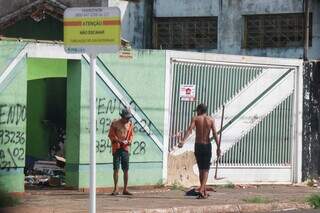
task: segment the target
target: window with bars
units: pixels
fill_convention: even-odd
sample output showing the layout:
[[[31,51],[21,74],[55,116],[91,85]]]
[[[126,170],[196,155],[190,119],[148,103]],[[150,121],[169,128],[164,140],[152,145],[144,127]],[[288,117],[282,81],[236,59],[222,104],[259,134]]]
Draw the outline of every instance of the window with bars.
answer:
[[[256,15],[248,15],[244,16],[245,23],[244,38],[244,48],[250,48],[289,47],[302,47],[304,44],[304,13],[295,13],[293,14],[278,14]],[[311,47],[312,37],[312,14],[310,14],[309,44]]]
[[[217,17],[173,17],[167,18],[154,18],[153,41],[153,48],[160,49],[217,49]]]

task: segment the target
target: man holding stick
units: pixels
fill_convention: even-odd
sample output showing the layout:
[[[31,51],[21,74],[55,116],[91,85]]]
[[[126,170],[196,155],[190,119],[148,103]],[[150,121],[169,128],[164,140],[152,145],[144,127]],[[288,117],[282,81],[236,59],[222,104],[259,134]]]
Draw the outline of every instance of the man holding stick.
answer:
[[[193,117],[191,122],[188,128],[186,133],[178,145],[179,148],[183,147],[184,142],[191,134],[193,129],[196,128],[195,148],[194,152],[199,171],[199,175],[200,185],[199,192],[200,194],[198,198],[201,199],[207,198],[206,187],[205,189],[208,176],[212,154],[212,148],[210,140],[210,132],[212,129],[213,136],[216,142],[217,146],[217,156],[220,156],[220,151],[218,137],[215,126],[215,123],[213,118],[207,115],[207,106],[204,104],[199,104],[196,109],[197,115]]]

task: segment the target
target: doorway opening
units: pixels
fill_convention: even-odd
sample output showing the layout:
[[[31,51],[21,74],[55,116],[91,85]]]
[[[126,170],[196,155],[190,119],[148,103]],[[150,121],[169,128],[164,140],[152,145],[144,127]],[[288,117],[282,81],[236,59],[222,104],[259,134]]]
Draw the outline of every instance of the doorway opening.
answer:
[[[66,121],[66,97],[67,75],[67,59],[30,58],[27,61],[28,69],[27,80],[27,125],[26,130],[27,134],[26,143],[26,165],[25,169],[26,181],[26,188],[36,188],[50,186],[60,187],[65,184],[64,178],[65,174],[64,168],[65,162]]]

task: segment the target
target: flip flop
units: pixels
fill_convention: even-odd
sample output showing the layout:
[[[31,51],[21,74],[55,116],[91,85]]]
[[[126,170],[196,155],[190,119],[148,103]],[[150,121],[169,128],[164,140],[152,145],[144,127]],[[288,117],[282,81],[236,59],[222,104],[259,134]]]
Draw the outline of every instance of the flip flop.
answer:
[[[112,192],[111,195],[115,196],[119,195],[119,192]]]

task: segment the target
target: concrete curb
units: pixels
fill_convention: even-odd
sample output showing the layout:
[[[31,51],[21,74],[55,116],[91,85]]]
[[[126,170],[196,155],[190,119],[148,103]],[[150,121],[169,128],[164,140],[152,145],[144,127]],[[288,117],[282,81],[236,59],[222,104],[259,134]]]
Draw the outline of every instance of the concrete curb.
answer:
[[[114,209],[107,210],[106,212],[136,213],[232,213],[249,212],[247,213],[256,212],[269,212],[274,211],[274,212],[287,210],[302,209],[308,209],[312,208],[307,204],[289,203],[269,203],[267,204],[239,204],[217,205],[195,206],[187,206],[167,208],[143,209],[124,210]],[[22,212],[27,213],[74,213],[72,212],[83,213],[88,211],[86,210],[76,210],[56,209],[50,208],[22,207],[12,207],[8,208],[0,209],[0,213],[18,213]],[[97,209],[97,213],[102,213],[106,211]]]
[[[271,203],[267,204],[241,204],[219,205],[196,206],[175,207],[163,209],[164,208],[152,209],[146,209],[136,210],[126,211],[129,213],[185,213],[229,213],[238,212],[236,213],[243,212],[265,212],[278,211],[298,209],[310,209],[310,206],[306,204],[288,203]]]

